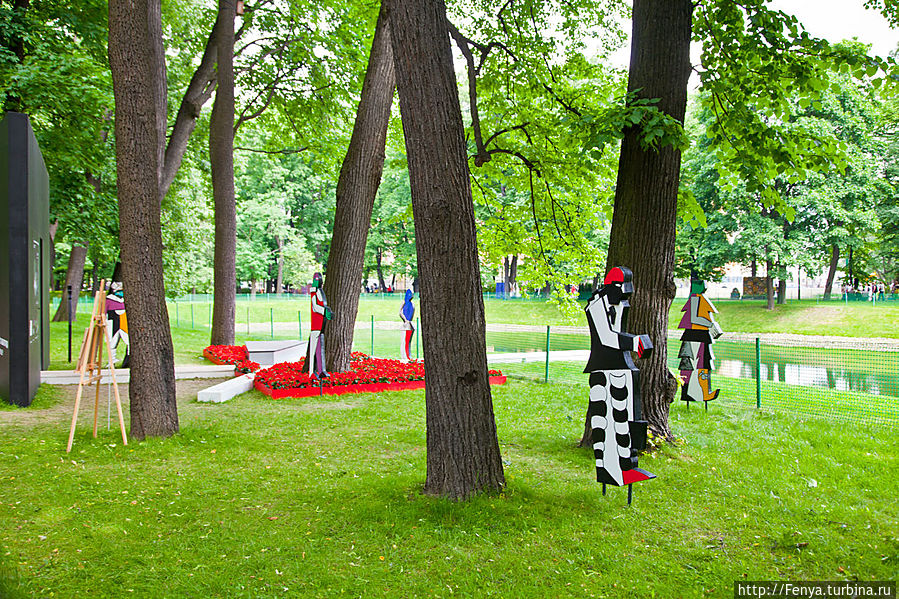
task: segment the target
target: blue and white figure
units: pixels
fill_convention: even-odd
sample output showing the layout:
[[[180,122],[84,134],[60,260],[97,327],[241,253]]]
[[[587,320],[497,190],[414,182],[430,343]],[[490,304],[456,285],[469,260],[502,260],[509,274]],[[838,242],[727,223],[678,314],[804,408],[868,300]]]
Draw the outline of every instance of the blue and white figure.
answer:
[[[590,374],[590,400],[587,414],[591,429],[591,436],[596,464],[597,482],[622,486],[656,477],[638,467],[638,452],[645,448],[647,424],[642,418],[639,389],[639,371],[634,364],[631,353],[636,351],[641,358],[651,355],[653,347],[648,335],[635,335],[625,332],[627,325],[628,300],[633,290],[633,273],[626,267],[611,268],[601,289],[594,291],[585,309],[591,336],[591,353],[584,372]]]
[[[413,290],[407,289],[405,295],[404,302],[399,313],[402,323],[404,334],[401,344],[400,356],[400,362],[407,362],[411,361],[411,341],[415,330],[412,321],[414,317],[415,309],[412,302],[413,294]]]

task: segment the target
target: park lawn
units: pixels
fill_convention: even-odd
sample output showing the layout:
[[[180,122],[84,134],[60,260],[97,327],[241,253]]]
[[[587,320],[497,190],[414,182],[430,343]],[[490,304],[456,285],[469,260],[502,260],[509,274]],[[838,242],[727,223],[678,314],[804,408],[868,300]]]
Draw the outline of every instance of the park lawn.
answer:
[[[513,382],[492,391],[507,482],[505,492],[456,503],[419,494],[425,475],[424,391],[273,401],[255,391],[218,406],[193,402],[199,384],[187,381],[179,385],[180,435],[122,446],[113,429],[92,441],[85,409],[71,455],[64,454],[69,414],[63,407],[0,414],[0,568],[8,597],[185,597],[423,597],[456,595],[470,597],[731,597],[734,580],[884,580],[899,577],[899,438],[891,430],[739,408],[672,409],[671,424],[681,441],[642,458],[640,465],[659,477],[636,487],[633,507],[627,508],[625,490],[613,488],[602,498],[589,452],[573,447],[582,430],[586,385],[547,385]]]

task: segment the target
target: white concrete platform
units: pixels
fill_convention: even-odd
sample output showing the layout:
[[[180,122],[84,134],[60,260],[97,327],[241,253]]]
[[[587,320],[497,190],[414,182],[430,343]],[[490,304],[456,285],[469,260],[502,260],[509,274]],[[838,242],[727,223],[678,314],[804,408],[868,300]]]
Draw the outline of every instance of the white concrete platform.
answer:
[[[307,342],[303,341],[288,340],[286,341],[249,341],[245,343],[249,356],[249,360],[256,362],[262,366],[270,366],[277,363],[298,361],[304,358],[306,351]]]
[[[214,378],[234,377],[234,365],[197,365],[195,366],[175,366],[175,379]],[[79,384],[79,372],[72,370],[57,371],[41,371],[41,382],[57,385]],[[116,383],[128,383],[130,379],[130,369],[116,369]],[[103,382],[108,382],[110,378],[109,370],[102,369]]]
[[[252,390],[255,373],[249,373],[221,383],[200,391],[197,397],[197,401],[202,402],[221,403],[227,401],[240,394]]]

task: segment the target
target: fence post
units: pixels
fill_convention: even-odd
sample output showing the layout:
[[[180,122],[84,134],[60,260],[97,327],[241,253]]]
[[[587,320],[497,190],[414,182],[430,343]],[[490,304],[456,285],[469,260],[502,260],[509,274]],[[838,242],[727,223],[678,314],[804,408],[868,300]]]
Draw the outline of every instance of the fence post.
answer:
[[[301,312],[302,311],[298,310],[298,339],[302,341],[302,329]]]
[[[374,354],[374,316],[372,313],[371,318],[371,354],[369,355],[373,356]]]
[[[760,355],[760,338],[756,337],[755,341],[756,365],[756,391],[757,409],[759,409],[761,405],[761,378]]]
[[[212,305],[211,301],[208,305],[208,323],[210,330],[212,327],[213,303]]]
[[[273,309],[274,308],[270,307],[270,324],[271,338],[274,338],[273,316]]]
[[[194,328],[194,304],[195,303],[191,302],[191,330],[195,329]]]
[[[545,371],[545,378],[544,382],[548,383],[549,360],[550,346],[550,325],[547,325],[546,330],[546,340]]]
[[[246,308],[246,316],[247,332],[248,337],[250,333],[250,323],[249,308],[249,304]]]
[[[416,336],[415,340],[416,344],[416,362],[419,358],[419,337],[420,325],[419,318],[416,318],[416,333],[415,331]]]

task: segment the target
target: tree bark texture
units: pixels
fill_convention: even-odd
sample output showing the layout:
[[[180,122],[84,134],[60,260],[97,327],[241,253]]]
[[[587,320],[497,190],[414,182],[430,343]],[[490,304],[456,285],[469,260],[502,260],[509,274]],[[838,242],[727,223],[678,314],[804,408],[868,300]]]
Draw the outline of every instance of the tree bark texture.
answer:
[[[371,222],[374,201],[381,178],[385,156],[386,137],[395,86],[390,30],[385,7],[382,5],[377,22],[369,59],[350,143],[342,165],[336,191],[336,205],[333,231],[324,284],[324,291],[330,302],[334,316],[328,325],[328,339],[326,360],[328,371],[339,372],[348,370],[359,301],[366,241]],[[383,282],[379,252],[379,279]]]
[[[123,281],[130,333],[130,403],[131,437],[140,440],[147,436],[168,436],[178,431],[172,343],[164,290],[160,212],[160,189],[166,122],[166,76],[162,37],[160,0],[109,0],[109,39],[108,50],[116,110],[115,120],[120,247]]]
[[[409,168],[421,291],[421,319],[424,359],[428,369],[426,381],[427,463],[425,493],[462,499],[481,490],[500,490],[505,484],[487,372],[484,307],[481,293],[474,213],[462,120],[443,0],[386,0],[390,22],[397,83]]]
[[[773,310],[775,305],[774,287],[772,274],[773,266],[772,261],[768,260],[766,263],[766,310]]]
[[[233,160],[234,124],[234,76],[233,67],[234,21],[236,14],[236,0],[219,0],[217,23],[217,89],[210,122],[209,151],[214,205],[215,235],[214,250],[214,293],[210,344],[215,345],[233,345],[235,336],[236,270],[236,213]]]
[[[52,319],[53,322],[64,322],[68,320],[69,316],[69,311],[67,290],[68,286],[72,286],[72,297],[74,305],[74,313],[77,313],[77,304],[83,281],[85,263],[88,247],[76,244],[72,246],[67,266],[66,281],[63,291],[63,295],[62,300]]]
[[[676,391],[676,382],[667,367],[667,336],[668,312],[676,290],[674,275],[677,194],[679,183],[681,152],[669,146],[658,149],[642,147],[637,128],[625,130],[621,149],[608,256],[607,269],[618,265],[627,266],[633,271],[635,291],[630,301],[628,332],[649,335],[655,348],[650,358],[638,361],[643,415],[654,434],[667,438],[672,436],[668,422],[669,408]],[[628,84],[628,90],[641,98],[659,98],[658,108],[680,122],[684,121],[688,80],[691,69],[689,54],[692,19],[691,0],[634,0],[632,44]],[[589,435],[585,433],[580,444],[589,444]]]
[[[832,293],[833,283],[837,268],[840,255],[840,250],[838,244],[833,244],[832,249],[831,257],[824,292],[824,300],[826,301],[830,299]]]
[[[210,99],[216,84],[216,65],[218,46],[218,35],[219,27],[217,19],[207,40],[202,58],[186,90],[179,107],[165,151],[159,198],[163,199],[174,180],[184,156],[189,138],[193,131],[204,104]]]

